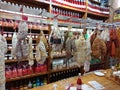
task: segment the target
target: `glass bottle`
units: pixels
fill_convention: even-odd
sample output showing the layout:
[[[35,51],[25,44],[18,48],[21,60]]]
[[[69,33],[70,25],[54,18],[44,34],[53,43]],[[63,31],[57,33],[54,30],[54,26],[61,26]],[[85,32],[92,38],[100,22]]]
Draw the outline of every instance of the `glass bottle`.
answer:
[[[82,82],[81,77],[81,73],[79,73],[77,81],[77,90],[82,90]]]
[[[31,89],[32,88],[32,84],[30,80],[28,84],[28,89]]]
[[[36,87],[36,82],[34,78],[32,85],[33,88]]]
[[[40,86],[40,81],[38,77],[36,81],[36,86]]]

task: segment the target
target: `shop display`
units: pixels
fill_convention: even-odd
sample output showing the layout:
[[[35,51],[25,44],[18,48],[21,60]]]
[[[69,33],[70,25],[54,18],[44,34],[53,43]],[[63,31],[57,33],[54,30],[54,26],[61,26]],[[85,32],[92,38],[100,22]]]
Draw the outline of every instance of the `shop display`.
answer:
[[[46,85],[47,82],[46,77],[47,76],[42,76],[42,78],[38,77],[28,79],[24,80],[20,80],[19,83],[15,81],[10,84],[6,84],[6,90],[19,90],[17,89],[23,90],[24,89],[25,90],[30,89],[41,86]]]
[[[54,82],[60,80],[65,79],[70,77],[77,76],[80,70],[79,68],[75,67],[74,68],[70,68],[63,70],[65,71],[60,71],[51,73],[50,78],[50,82]]]
[[[84,0],[73,1],[69,0],[63,0],[61,1],[57,0],[52,0],[54,3],[66,6],[71,6],[69,7],[77,8],[83,10],[85,10],[86,1]]]
[[[36,61],[41,64],[45,64],[44,63],[48,55],[47,54],[45,45],[43,41],[42,42],[42,37],[40,37],[40,40],[37,46],[36,47],[36,52],[37,50],[36,54],[35,58],[36,56]]]
[[[12,65],[6,66],[6,68],[4,69],[6,69],[5,73],[6,79],[8,79],[20,77],[30,75],[37,73],[40,73],[47,72],[47,67],[48,69],[47,65],[44,64],[40,65],[42,64],[38,64],[32,67],[26,63],[27,64],[23,64],[19,65],[21,64],[16,65]]]
[[[29,40],[29,44],[28,42],[29,46],[29,57],[28,55],[29,64],[31,67],[34,63],[33,53],[32,44],[32,38],[30,34]]]
[[[92,71],[98,69],[102,69],[107,68],[114,65],[119,62],[120,56],[120,52],[119,43],[120,39],[119,37],[120,31],[118,27],[114,25],[108,23],[106,24],[109,14],[109,9],[104,5],[101,6],[100,4],[90,0],[86,1],[87,0],[51,0],[51,3],[49,0],[39,1],[29,1],[27,2],[23,0],[19,5],[11,3],[7,0],[5,1],[1,1],[0,4],[1,8],[0,11],[1,16],[0,21],[0,32],[1,30],[0,39],[1,46],[0,53],[1,60],[0,65],[0,73],[1,71],[0,80],[0,88],[4,88],[2,90],[9,90],[20,90],[24,89],[25,90],[45,85],[48,83],[54,82],[71,77],[76,76],[80,73],[86,75],[87,72]],[[79,76],[76,82],[77,86],[77,90],[81,90],[82,86],[82,80]],[[118,72],[114,72],[114,76],[118,76]],[[19,8],[23,9],[22,12],[19,12]],[[110,66],[107,66],[106,63],[110,63]],[[65,30],[61,27],[67,27]],[[98,71],[95,75],[99,75]],[[93,29],[86,29],[90,27]],[[17,0],[16,3],[20,3]],[[7,4],[8,8],[5,8]],[[112,61],[116,61],[113,64]],[[30,4],[27,3],[30,2]],[[70,89],[70,87],[67,88]],[[6,87],[5,85],[6,82]]]
[[[72,58],[72,54],[73,46],[72,48],[73,42],[73,37],[72,32],[67,32],[69,33],[67,38],[66,41],[65,49],[66,51],[66,55],[67,59],[68,59]]]
[[[79,15],[81,14],[73,11],[66,10],[56,7],[52,7],[52,13],[55,14],[66,16],[76,18],[80,18],[81,16]]]
[[[16,51],[17,42],[18,38],[17,40],[17,35],[15,31],[13,34],[12,41],[12,45],[11,54],[12,58],[15,58],[16,56],[16,52],[15,49]],[[9,48],[9,47],[8,46],[8,48]]]
[[[109,15],[109,11],[108,7],[105,6],[106,2],[104,5],[104,1],[105,1],[107,0],[103,0],[103,3],[102,1],[101,5],[96,3],[92,3],[91,0],[88,0],[88,11],[97,13],[98,14],[103,13],[101,14]]]
[[[104,41],[100,39],[99,32],[98,32],[96,37],[93,42],[92,47],[92,54],[94,58],[101,59],[106,55],[106,49],[107,51],[106,45]]]
[[[1,42],[0,46],[1,50],[0,48],[0,74],[1,72],[0,77],[0,86],[1,90],[5,90],[5,81],[6,83],[5,79],[6,81],[5,76],[5,62],[4,58],[5,54],[7,51],[7,44],[6,40],[1,34],[2,34],[4,33],[0,32],[0,44]],[[2,30],[1,29],[1,31],[2,31]]]

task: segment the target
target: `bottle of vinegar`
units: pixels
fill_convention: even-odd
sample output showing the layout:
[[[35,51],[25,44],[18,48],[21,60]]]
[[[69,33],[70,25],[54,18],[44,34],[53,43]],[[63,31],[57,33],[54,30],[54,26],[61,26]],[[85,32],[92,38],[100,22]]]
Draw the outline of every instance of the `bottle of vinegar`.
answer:
[[[82,82],[81,78],[81,74],[80,72],[77,80],[77,90],[82,90]]]

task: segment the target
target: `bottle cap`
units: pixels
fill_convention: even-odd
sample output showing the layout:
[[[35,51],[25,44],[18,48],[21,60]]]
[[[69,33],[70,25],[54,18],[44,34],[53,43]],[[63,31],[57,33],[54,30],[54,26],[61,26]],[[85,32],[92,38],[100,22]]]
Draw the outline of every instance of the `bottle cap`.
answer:
[[[80,76],[81,76],[81,73],[77,74]]]

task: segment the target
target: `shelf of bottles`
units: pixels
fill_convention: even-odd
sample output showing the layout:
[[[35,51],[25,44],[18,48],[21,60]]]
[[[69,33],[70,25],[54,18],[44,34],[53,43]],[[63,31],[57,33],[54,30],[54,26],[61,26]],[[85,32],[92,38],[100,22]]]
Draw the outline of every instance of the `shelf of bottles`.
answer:
[[[40,76],[35,75],[37,76],[35,77],[24,79],[23,78],[17,81],[7,82],[6,85],[6,90],[26,90],[40,86],[46,85],[48,83],[47,78],[47,76],[43,74],[43,75],[39,77]]]
[[[90,71],[101,70],[101,69],[105,69],[106,65],[105,67],[105,62],[99,62],[101,63],[91,64],[90,69]]]
[[[68,22],[72,23],[76,23],[77,25],[78,22],[73,21],[75,22],[71,21],[70,22],[70,18],[78,19],[83,17],[84,13],[82,12],[75,11],[70,9],[65,9],[61,7],[55,6],[53,4],[52,8],[52,12],[51,10],[52,14],[56,15],[60,15],[57,17],[60,18],[58,17],[61,16],[62,16],[67,19],[64,20],[60,19],[59,20],[59,22],[64,22],[68,23]]]
[[[86,0],[61,0],[63,1],[57,0],[52,0],[52,4],[56,6],[58,6],[64,8],[78,11],[85,12],[86,8]],[[95,3],[90,0],[88,0],[88,4],[87,9],[88,9],[88,13],[90,13],[94,15],[97,15],[95,14],[102,16],[108,17],[109,13],[109,8],[105,6],[101,6],[101,4],[99,3]]]
[[[52,4],[58,6],[68,9],[77,10],[77,11],[81,11],[86,12],[84,11],[86,8],[86,0],[60,0],[62,1],[58,0],[52,0]]]
[[[53,70],[50,75],[50,82],[55,82],[59,80],[65,79],[70,77],[77,76],[80,71],[81,70],[77,67],[73,67],[75,68],[68,68],[67,70],[67,68],[59,70]]]
[[[94,3],[90,0],[88,0],[88,5],[87,10],[88,8],[88,13],[93,14],[95,13],[100,16],[104,16],[108,17],[109,15],[109,8],[100,4],[96,3]]]
[[[41,28],[39,23],[27,22],[28,24],[29,29],[28,32],[28,36],[27,36],[28,38],[31,34],[33,41],[32,47],[33,49],[33,55],[35,64],[31,67],[28,63],[28,61],[29,60],[25,59],[19,61],[15,58],[12,58],[11,54],[12,46],[12,37],[14,32],[18,32],[18,25],[19,21],[17,20],[15,20],[2,18],[0,20],[0,27],[2,31],[2,35],[6,38],[7,42],[8,50],[6,54],[5,55],[5,61],[6,65],[5,66],[5,70],[6,82],[9,82],[18,80],[32,77],[44,75],[48,74],[48,68],[46,63],[44,64],[37,64],[39,63],[35,62],[36,44],[36,43],[38,39],[40,34],[40,30]],[[48,38],[49,31],[48,29],[48,25],[42,25],[42,27],[47,27],[47,30],[43,30],[46,28],[42,28],[42,29],[44,33],[46,38]]]

